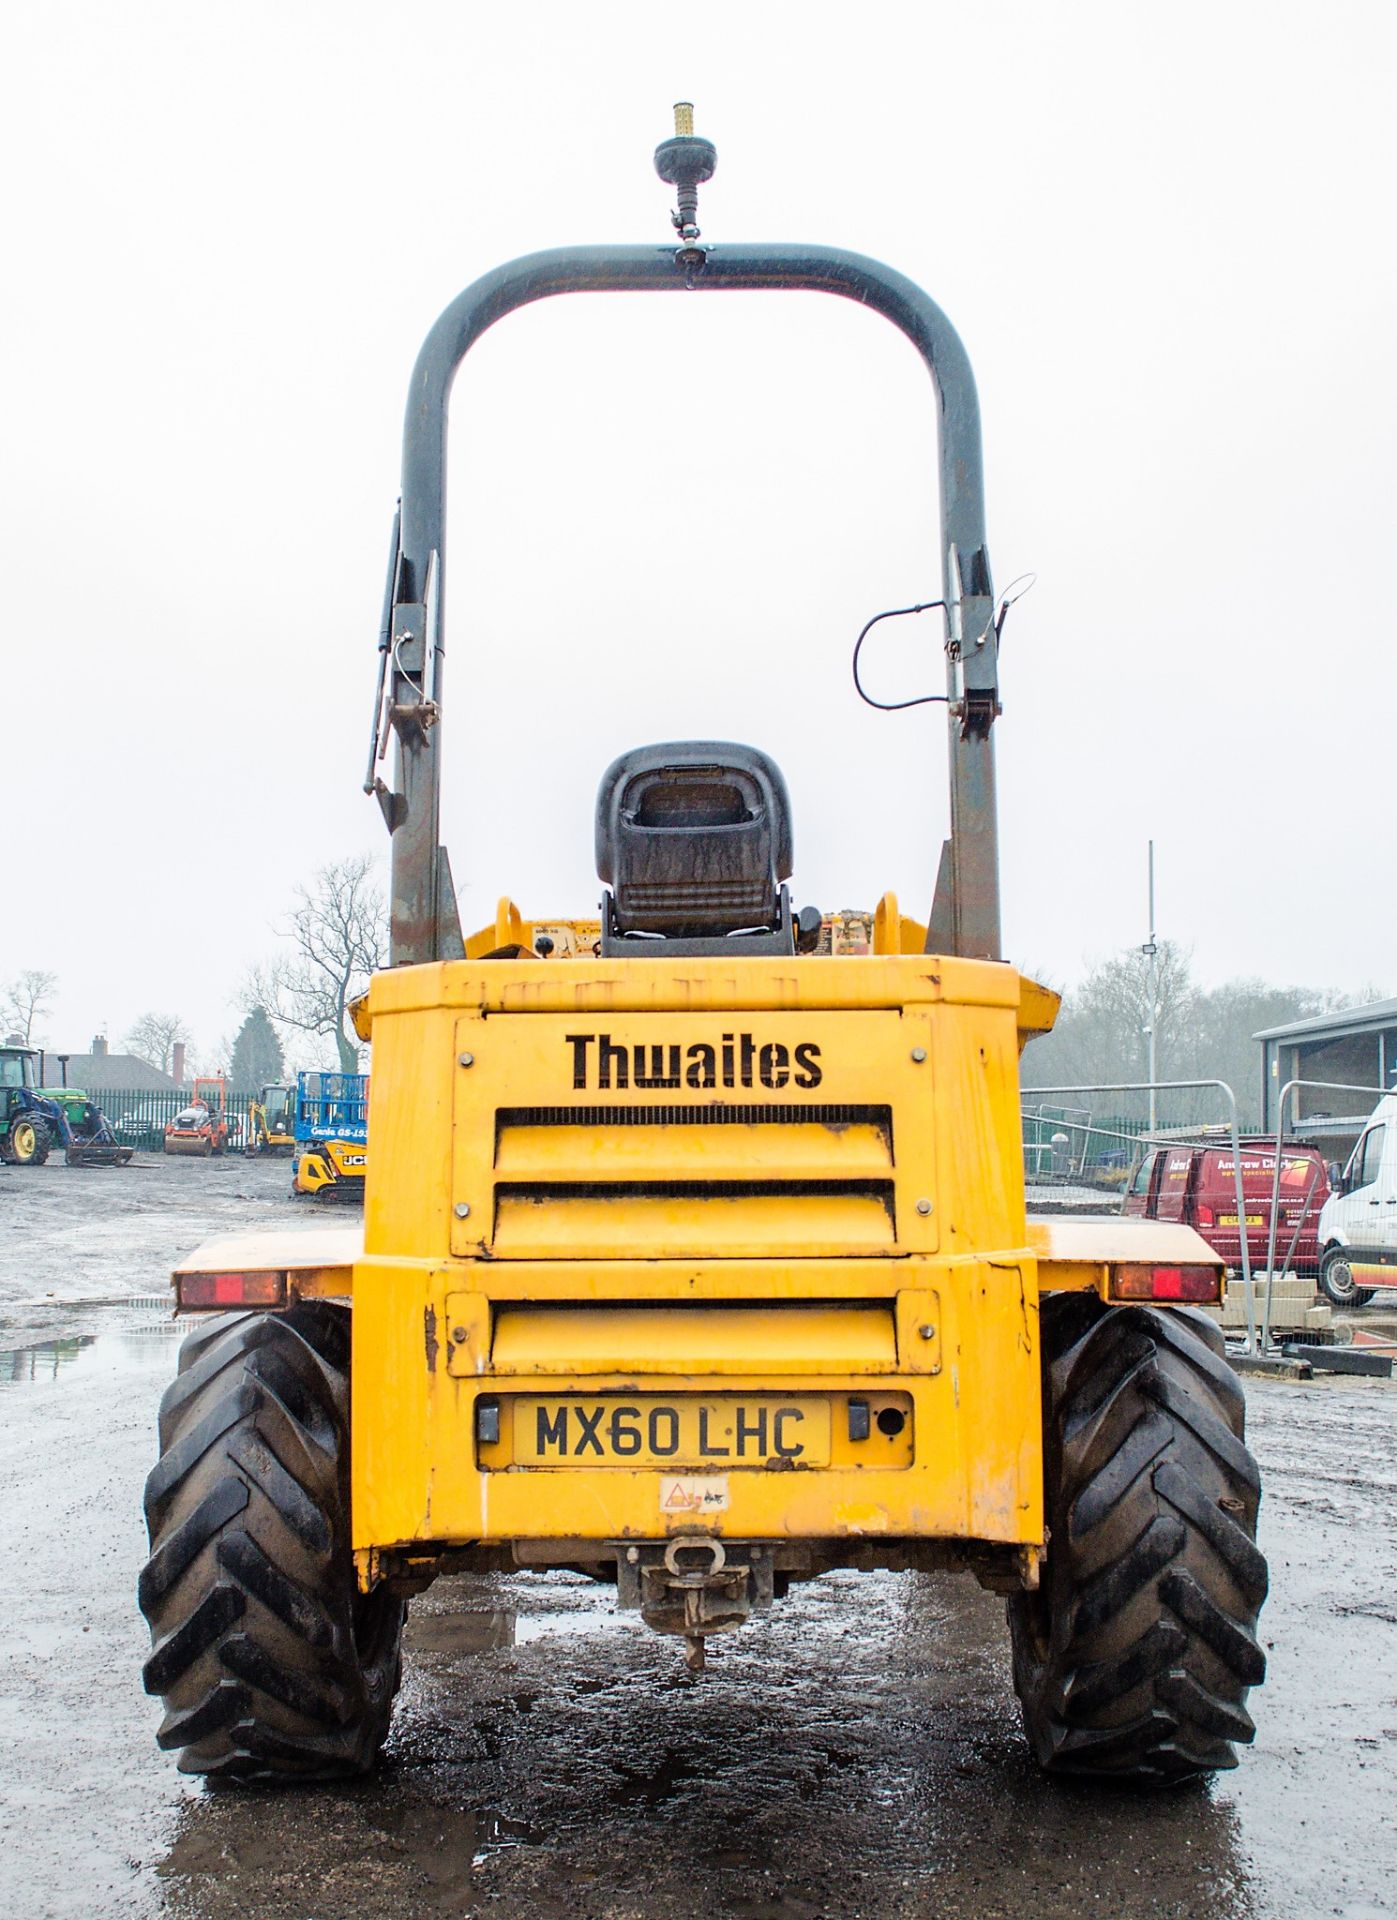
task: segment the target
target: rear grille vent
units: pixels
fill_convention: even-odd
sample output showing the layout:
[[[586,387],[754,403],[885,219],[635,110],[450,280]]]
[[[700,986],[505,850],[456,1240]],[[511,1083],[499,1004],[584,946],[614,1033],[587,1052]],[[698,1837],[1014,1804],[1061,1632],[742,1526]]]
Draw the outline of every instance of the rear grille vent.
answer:
[[[889,1106],[837,1104],[745,1104],[723,1103],[706,1105],[624,1105],[503,1108],[497,1111],[497,1132],[516,1127],[566,1126],[571,1127],[744,1126],[816,1125],[831,1128],[864,1125],[876,1127],[886,1135],[891,1146],[892,1118]]]
[[[772,1251],[794,1256],[892,1253],[897,1247],[892,1111],[882,1104],[696,1102],[689,1103],[501,1108],[496,1112],[492,1252],[499,1258],[759,1257]]]
[[[891,1220],[894,1188],[891,1182],[835,1179],[790,1181],[730,1180],[695,1181],[612,1181],[570,1182],[564,1187],[546,1182],[511,1182],[505,1190],[511,1199],[541,1205],[559,1203],[559,1199],[601,1201],[752,1199],[773,1197],[801,1199],[828,1196],[854,1196],[880,1200]]]

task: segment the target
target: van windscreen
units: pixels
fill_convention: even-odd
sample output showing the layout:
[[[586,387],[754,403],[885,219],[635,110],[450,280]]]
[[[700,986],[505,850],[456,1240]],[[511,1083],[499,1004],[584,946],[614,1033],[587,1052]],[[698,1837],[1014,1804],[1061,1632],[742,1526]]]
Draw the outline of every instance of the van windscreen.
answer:
[[[1131,1182],[1130,1188],[1131,1194],[1144,1194],[1148,1192],[1152,1172],[1158,1157],[1157,1153],[1152,1153],[1145,1156],[1137,1169]]]

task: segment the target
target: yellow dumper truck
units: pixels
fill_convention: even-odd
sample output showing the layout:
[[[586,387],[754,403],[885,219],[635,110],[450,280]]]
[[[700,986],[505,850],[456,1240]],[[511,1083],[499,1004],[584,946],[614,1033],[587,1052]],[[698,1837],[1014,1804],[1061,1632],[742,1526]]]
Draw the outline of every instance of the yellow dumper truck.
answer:
[[[144,1682],[166,1705],[158,1740],[190,1771],[236,1779],[327,1778],[371,1767],[389,1731],[406,1602],[442,1572],[586,1567],[700,1667],[708,1644],[829,1569],[962,1569],[1007,1599],[1015,1682],[1032,1751],[1050,1772],[1164,1783],[1233,1764],[1265,1662],[1255,1634],[1267,1573],[1255,1541],[1260,1482],[1243,1439],[1243,1398],[1202,1305],[1221,1297],[1222,1264],[1190,1229],[1145,1221],[1026,1219],[1018,1077],[1020,1049],[1053,1023],[1057,999],[1001,957],[993,750],[1000,623],[985,541],[977,394],[958,335],[919,287],[871,259],[819,246],[705,245],[695,212],[714,154],[684,118],[655,161],[678,195],[677,244],[566,249],[516,260],[463,292],[429,333],[412,380],[368,773],[392,837],[392,956],[357,1011],[373,1060],[364,1227],[251,1236],[201,1247],[175,1273],[178,1309],[197,1319],[160,1412],[161,1454],[145,1489],[152,1552],[139,1589],[153,1639]],[[444,473],[448,392],[481,332],[531,300],[588,290],[710,294],[807,289],[855,300],[899,326],[921,352],[939,399],[940,553],[952,806],[926,922],[883,895],[867,952],[819,952],[821,913],[795,905],[792,808],[780,770],[757,748],[719,741],[673,741],[623,754],[602,776],[595,817],[600,919],[532,918],[505,901],[493,925],[463,938],[438,822],[443,728]]]

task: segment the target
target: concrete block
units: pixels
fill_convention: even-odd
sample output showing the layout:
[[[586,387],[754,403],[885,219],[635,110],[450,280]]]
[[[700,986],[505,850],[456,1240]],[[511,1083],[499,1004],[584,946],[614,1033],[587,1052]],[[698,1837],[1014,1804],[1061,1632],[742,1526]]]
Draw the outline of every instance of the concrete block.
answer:
[[[1314,1369],[1309,1360],[1280,1356],[1247,1355],[1228,1353],[1228,1364],[1240,1375],[1267,1377],[1293,1381],[1307,1381],[1313,1379]]]
[[[1330,1325],[1331,1310],[1327,1303],[1317,1303],[1315,1281],[1292,1276],[1275,1282],[1272,1292],[1271,1328],[1274,1333],[1314,1332]],[[1247,1325],[1246,1290],[1240,1277],[1229,1279],[1225,1301],[1222,1307],[1204,1309],[1228,1333],[1244,1332]],[[1253,1280],[1252,1287],[1254,1321],[1258,1329],[1265,1309],[1265,1280]]]

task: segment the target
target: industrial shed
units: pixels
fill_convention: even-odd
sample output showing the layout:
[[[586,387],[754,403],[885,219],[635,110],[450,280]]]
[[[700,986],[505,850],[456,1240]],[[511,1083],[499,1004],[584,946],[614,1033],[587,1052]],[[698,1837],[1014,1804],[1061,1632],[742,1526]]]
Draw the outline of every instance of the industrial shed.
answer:
[[[1288,1104],[1288,1116],[1299,1115],[1296,1134],[1326,1144],[1334,1157],[1341,1157],[1358,1134],[1380,1091],[1397,1087],[1397,998],[1292,1022],[1255,1034],[1262,1047],[1262,1107],[1264,1128],[1271,1130],[1277,1125],[1279,1096],[1286,1083],[1295,1078],[1373,1089],[1372,1096],[1305,1087]]]

